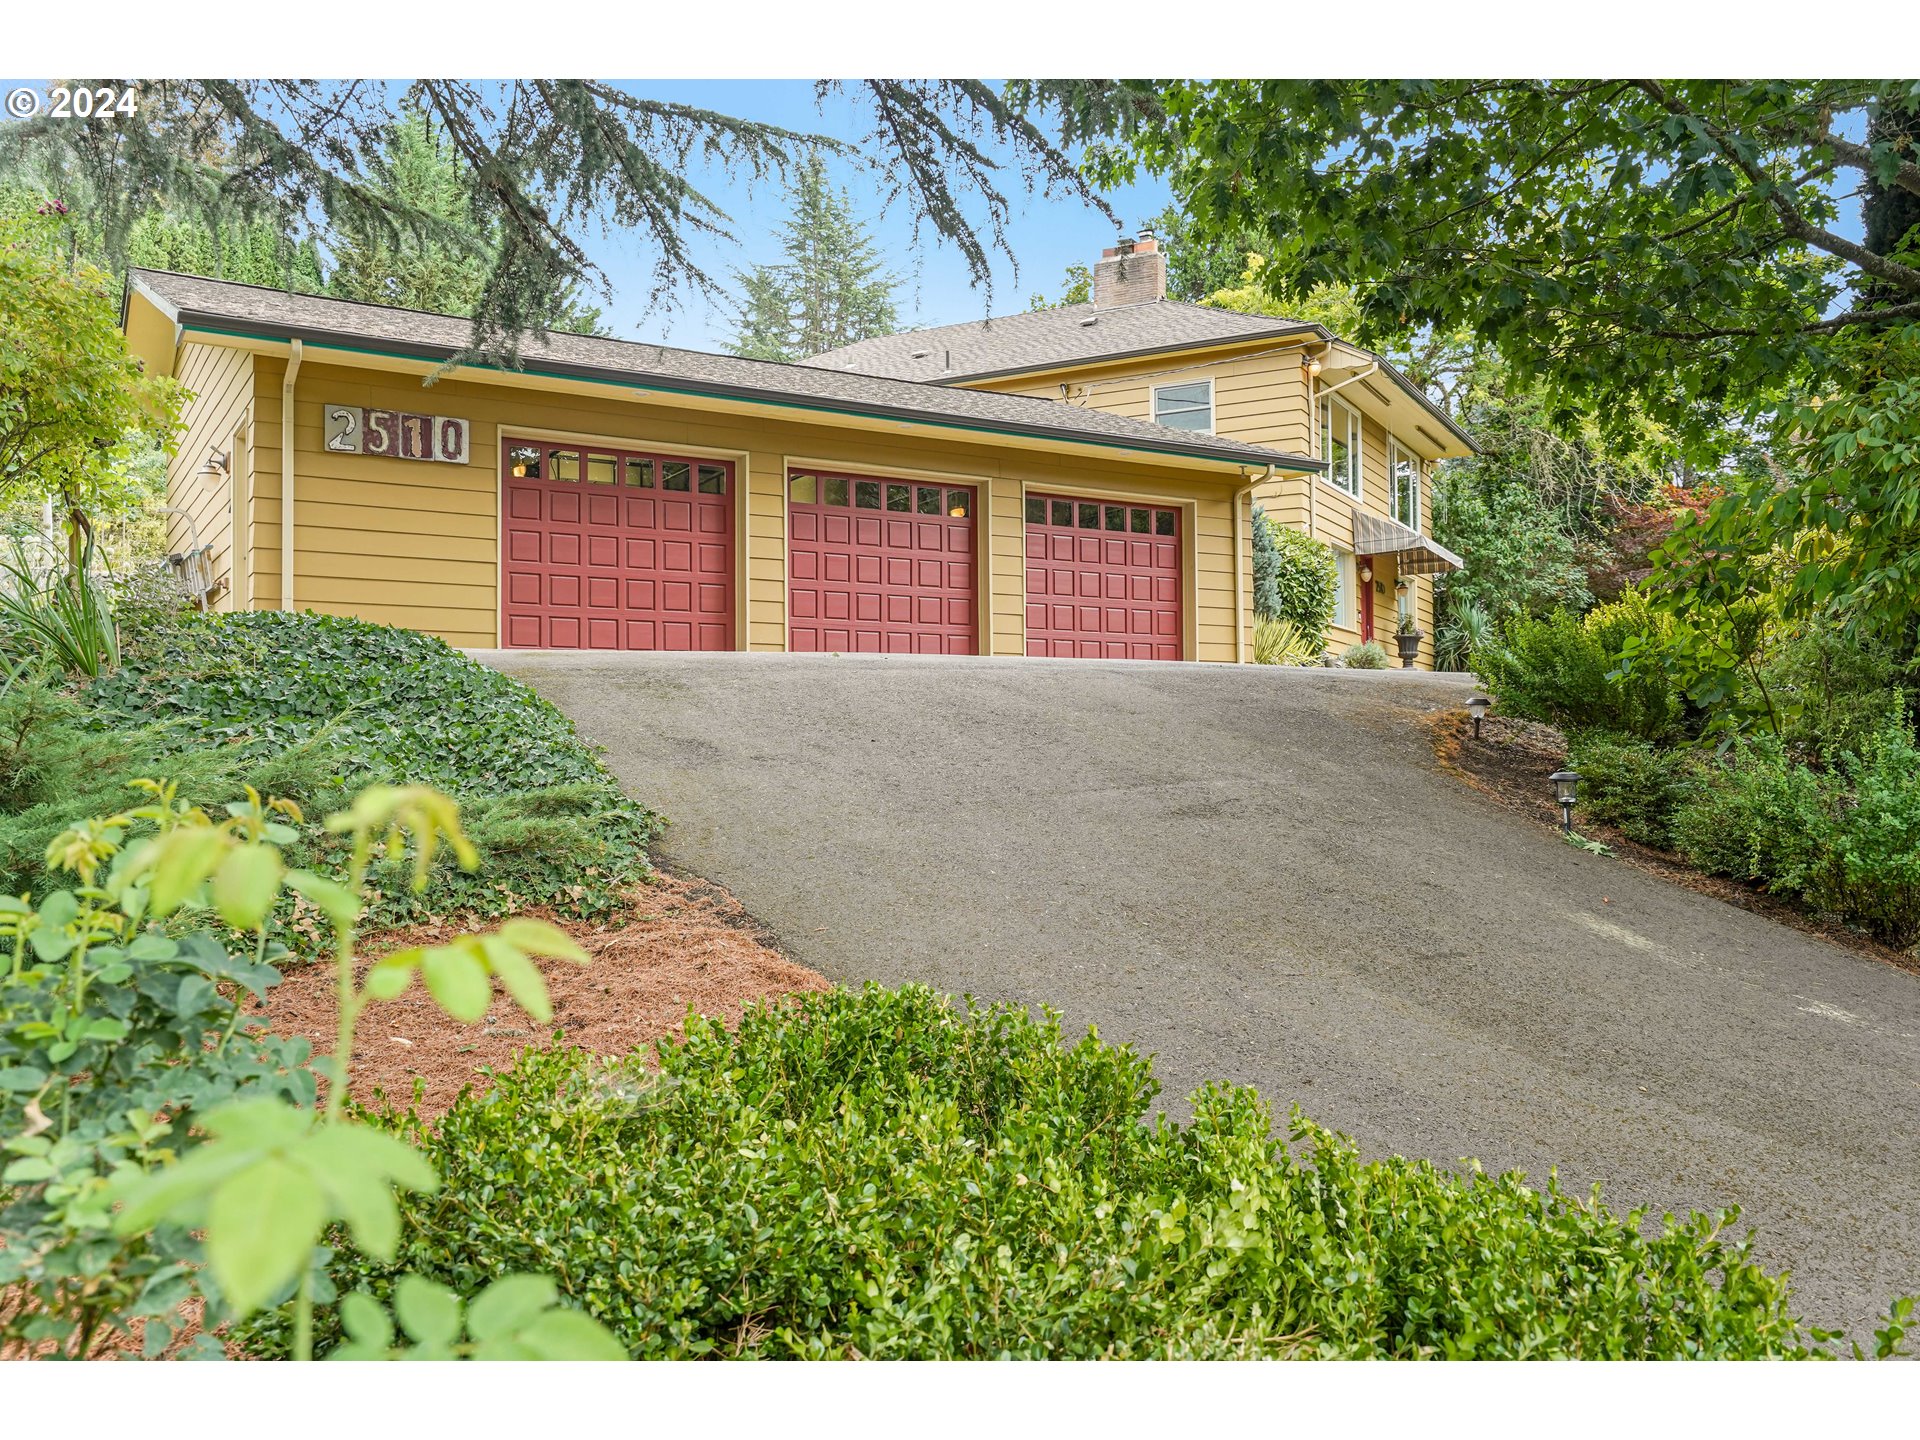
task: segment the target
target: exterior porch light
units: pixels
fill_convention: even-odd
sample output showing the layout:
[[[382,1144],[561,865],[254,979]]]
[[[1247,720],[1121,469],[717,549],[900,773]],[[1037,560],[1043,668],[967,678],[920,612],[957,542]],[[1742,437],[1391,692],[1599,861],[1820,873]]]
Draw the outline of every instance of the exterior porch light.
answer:
[[[1556,801],[1561,811],[1563,831],[1570,835],[1572,831],[1571,818],[1581,777],[1577,772],[1569,769],[1555,772],[1550,778],[1554,788]]]
[[[1472,720],[1474,740],[1479,741],[1481,737],[1482,722],[1490,709],[1492,702],[1488,696],[1474,695],[1467,700],[1466,707]]]
[[[197,478],[224,478],[230,473],[230,456],[228,452],[215,449],[210,451],[207,458],[197,472]]]
[[[1369,558],[1362,558],[1358,567],[1358,578],[1363,585],[1371,582],[1373,577],[1373,567]]]

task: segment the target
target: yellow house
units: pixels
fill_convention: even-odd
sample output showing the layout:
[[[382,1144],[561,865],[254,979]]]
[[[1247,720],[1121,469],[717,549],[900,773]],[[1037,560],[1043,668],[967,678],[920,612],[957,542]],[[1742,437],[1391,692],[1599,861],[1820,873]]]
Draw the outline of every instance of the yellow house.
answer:
[[[1318,325],[1167,300],[1166,257],[1150,231],[1107,250],[1093,269],[1090,302],[869,340],[815,357],[808,363],[840,371],[1048,399],[1084,411],[1097,411],[1311,457],[1317,465],[1277,470],[1257,483],[1252,495],[1272,521],[1304,532],[1334,548],[1339,582],[1331,649],[1378,637],[1391,655],[1403,615],[1423,633],[1417,664],[1432,668],[1434,622],[1431,577],[1463,563],[1426,534],[1428,484],[1435,462],[1474,454],[1471,438],[1385,358],[1344,342]]]
[[[466,320],[138,269],[129,276],[123,323],[136,354],[194,392],[169,476],[170,546],[209,582],[213,609],[304,608],[411,626],[470,647],[798,650],[1243,660],[1251,642],[1251,497],[1299,487],[1326,467],[1300,444],[1263,442],[983,385],[966,387],[563,334],[525,337],[519,370],[450,362],[469,339]]]

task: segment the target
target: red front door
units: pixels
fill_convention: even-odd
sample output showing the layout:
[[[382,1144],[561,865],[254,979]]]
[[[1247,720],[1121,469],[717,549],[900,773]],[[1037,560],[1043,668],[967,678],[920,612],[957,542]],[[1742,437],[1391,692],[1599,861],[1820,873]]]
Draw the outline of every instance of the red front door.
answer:
[[[733,466],[720,461],[565,442],[507,440],[503,448],[501,635],[505,647],[649,650],[724,650],[733,649]]]
[[[978,652],[977,590],[975,576],[975,495],[972,488],[898,479],[797,471],[789,475],[789,649],[795,652],[974,654]]]
[[[1028,655],[1180,660],[1183,640],[1179,515],[1175,508],[1032,494],[1026,500],[1026,616]]]

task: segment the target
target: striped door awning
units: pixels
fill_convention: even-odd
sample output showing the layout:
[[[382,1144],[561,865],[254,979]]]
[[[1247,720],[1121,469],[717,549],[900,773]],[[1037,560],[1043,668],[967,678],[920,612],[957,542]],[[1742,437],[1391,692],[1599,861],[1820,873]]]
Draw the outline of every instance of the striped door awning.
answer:
[[[1464,568],[1464,561],[1445,547],[1398,522],[1387,518],[1361,512],[1354,515],[1354,550],[1356,554],[1395,558],[1399,576],[1436,575]]]

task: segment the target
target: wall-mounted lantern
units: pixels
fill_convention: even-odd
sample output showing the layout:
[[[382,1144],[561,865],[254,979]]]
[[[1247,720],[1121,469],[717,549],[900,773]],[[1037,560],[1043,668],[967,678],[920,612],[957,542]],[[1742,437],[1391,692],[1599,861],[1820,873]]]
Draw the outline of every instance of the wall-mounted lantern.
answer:
[[[230,474],[230,453],[216,449],[211,451],[197,472],[197,477],[205,479],[224,478]]]
[[[1572,831],[1571,818],[1577,795],[1577,790],[1581,778],[1578,772],[1569,769],[1555,772],[1550,778],[1554,787],[1555,799],[1561,811],[1563,831],[1570,835]]]

